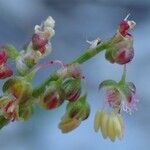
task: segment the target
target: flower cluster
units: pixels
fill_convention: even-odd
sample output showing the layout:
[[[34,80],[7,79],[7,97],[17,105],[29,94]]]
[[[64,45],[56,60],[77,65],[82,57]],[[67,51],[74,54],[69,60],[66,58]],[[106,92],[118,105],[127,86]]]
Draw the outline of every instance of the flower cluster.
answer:
[[[87,86],[85,78],[82,74],[80,65],[105,49],[105,57],[109,62],[124,65],[124,69],[121,80],[117,82],[113,80],[105,80],[99,85],[99,89],[105,88],[106,90],[104,105],[95,115],[94,126],[96,132],[101,131],[104,138],[109,138],[113,141],[123,138],[124,130],[124,123],[121,114],[122,110],[131,114],[136,108],[138,101],[136,97],[136,89],[134,83],[126,81],[126,64],[130,62],[134,58],[133,37],[130,32],[135,26],[135,22],[133,21],[127,20],[128,16],[120,23],[117,32],[112,38],[105,42],[98,38],[93,41],[87,41],[90,45],[87,50],[76,59],[70,63],[66,64],[63,63],[59,60],[53,60],[49,61],[44,64],[38,64],[41,59],[48,55],[51,51],[51,39],[55,33],[54,29],[55,23],[52,17],[48,17],[41,25],[36,25],[34,29],[34,33],[30,42],[22,50],[18,52],[14,46],[10,45],[6,45],[0,48],[0,79],[10,78],[6,80],[3,86],[3,96],[0,97],[0,129],[11,121],[20,120],[26,120],[30,118],[33,112],[33,106],[38,105],[47,110],[51,110],[60,106],[65,102],[67,102],[66,110],[58,126],[62,133],[67,133],[78,127],[81,123],[89,117],[90,113],[90,106],[87,100]],[[37,87],[33,88],[32,85],[32,80],[37,71],[52,64],[59,64],[62,66],[51,75]],[[12,71],[6,64],[8,58],[9,58],[15,61],[16,71]]]
[[[55,76],[53,80],[48,84],[45,86],[43,94],[41,94],[39,99],[40,99],[39,103],[43,108],[47,109],[51,109],[55,108],[59,106],[66,100],[70,102],[74,102],[75,101],[80,97],[81,93],[81,81],[82,79],[80,70],[79,65],[75,64],[71,64],[69,65],[62,65],[62,67],[57,71]],[[57,61],[53,61],[50,63],[54,63]]]
[[[106,50],[105,57],[108,60],[112,63],[125,64],[129,62],[133,59],[134,55],[133,42],[133,36],[128,32],[133,29],[136,24],[134,21],[130,21],[126,19],[120,22],[119,27],[116,34],[110,41],[110,47]]]
[[[59,128],[61,129],[63,133],[66,133],[71,131],[79,126],[81,122],[82,121],[88,118],[90,112],[90,108],[88,103],[86,100],[87,95],[81,96],[82,92],[82,86],[81,82],[82,80],[82,76],[79,64],[73,64],[63,65],[61,62],[62,67],[56,72],[56,77],[46,86],[43,94],[41,95],[39,99],[40,99],[39,104],[44,108],[49,110],[52,109],[59,107],[66,100],[68,103],[65,114],[62,118],[59,124]],[[60,61],[54,61],[50,63],[54,63],[58,62]]]
[[[32,87],[31,83],[30,83],[23,77],[14,77],[16,78],[11,78],[7,80],[3,86],[3,92],[4,92],[6,96],[1,97],[0,100],[0,114],[4,116],[7,119],[12,121],[17,120],[25,120],[29,118],[31,114],[31,106],[29,102],[29,100],[32,96]]]
[[[17,71],[21,74],[19,75],[24,75],[30,72],[33,68],[38,62],[40,59],[47,55],[51,52],[51,45],[50,41],[53,36],[54,36],[55,32],[53,28],[54,28],[55,24],[55,22],[52,17],[48,17],[45,22],[43,22],[40,26],[38,25],[35,26],[35,30],[33,35],[32,38],[31,42],[21,51],[20,52],[19,56],[16,59],[16,65]]]
[[[114,124],[109,125],[109,117],[105,117],[108,116],[109,116],[113,118],[113,120],[115,116],[116,117],[120,116],[119,119],[121,116],[121,112],[124,111],[130,114],[135,110],[137,109],[136,105],[137,107],[138,100],[136,97],[136,92],[135,85],[131,82],[121,82],[123,81],[117,82],[113,80],[105,80],[100,84],[100,88],[106,88],[106,94],[104,103],[110,108],[110,112],[106,113],[105,110],[100,111],[101,113],[100,112],[99,114],[99,110],[95,116],[95,126],[97,126],[97,121],[100,119],[103,125],[103,119],[101,119],[101,115],[100,114],[105,114],[104,117],[105,115],[104,123],[107,127],[107,131],[114,130],[111,128],[114,128],[118,125]],[[104,136],[104,130],[102,126],[99,126],[99,129],[100,127],[103,134],[103,137],[109,137],[113,142],[115,139],[115,137],[112,138],[112,136],[108,134],[107,136]],[[123,135],[123,130],[121,130],[121,135]],[[95,127],[96,132],[97,131],[97,127]],[[112,117],[113,115],[114,117]]]
[[[136,97],[136,89],[135,85],[131,82],[127,82],[126,79],[126,64],[130,62],[133,58],[134,54],[133,47],[133,38],[129,31],[134,28],[136,22],[132,21],[128,21],[127,18],[124,20],[120,22],[116,35],[109,41],[109,47],[106,51],[105,55],[106,59],[110,61],[112,63],[117,63],[121,65],[124,65],[124,68],[121,80],[117,82],[113,80],[106,80],[101,83],[98,89],[105,88],[106,92],[104,104],[105,104],[103,109],[101,109],[97,112],[95,116],[94,126],[96,133],[100,128],[104,138],[110,138],[113,142],[117,138],[121,139],[123,136],[124,127],[122,118],[121,114],[122,110],[130,114],[135,110],[137,109],[136,105],[137,107],[138,100]],[[107,113],[105,109],[105,108],[106,106],[109,108]]]

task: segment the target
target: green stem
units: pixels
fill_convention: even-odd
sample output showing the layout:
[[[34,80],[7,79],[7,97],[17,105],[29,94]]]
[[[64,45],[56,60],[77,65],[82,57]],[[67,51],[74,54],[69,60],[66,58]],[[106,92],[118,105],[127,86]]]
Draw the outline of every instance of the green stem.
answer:
[[[87,61],[92,58],[97,54],[108,48],[110,46],[110,42],[109,41],[107,42],[102,43],[98,44],[95,48],[90,48],[86,50],[86,51],[73,61],[72,60],[71,64],[76,63],[81,64]],[[45,88],[50,82],[58,79],[58,77],[54,72],[54,74],[50,76],[40,85],[33,90],[33,97],[37,97],[43,93],[45,89]]]
[[[124,84],[126,81],[126,65],[124,65],[123,72],[120,82],[120,84]]]
[[[109,42],[104,42],[106,43],[102,43],[98,44],[95,48],[88,49],[82,54],[71,63],[76,63],[81,64],[87,61],[102,51],[108,48],[109,46]]]

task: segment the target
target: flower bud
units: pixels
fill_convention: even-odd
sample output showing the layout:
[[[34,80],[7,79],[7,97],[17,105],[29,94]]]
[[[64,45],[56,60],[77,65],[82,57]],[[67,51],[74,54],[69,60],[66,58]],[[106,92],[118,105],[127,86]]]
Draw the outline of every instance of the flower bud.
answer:
[[[66,79],[65,79],[62,85],[64,91],[66,96],[66,99],[71,102],[76,101],[79,97],[81,93],[81,80],[78,79],[68,78]]]
[[[1,65],[0,68],[0,79],[4,79],[13,75],[13,73],[12,69],[4,65]]]
[[[67,105],[67,112],[69,117],[72,118],[81,119],[82,121],[88,118],[88,117],[90,113],[90,109],[89,105],[85,100],[86,97],[83,97],[83,96],[79,98],[78,101],[70,103]]]
[[[22,104],[27,102],[28,100],[32,95],[32,87],[31,83],[27,82],[23,77],[18,77],[9,79],[4,83],[3,88],[3,92],[4,92],[12,96],[18,101]]]
[[[59,85],[57,81],[52,81],[46,89],[46,91],[44,93],[41,98],[40,105],[46,109],[53,109],[59,106],[63,103],[64,99],[64,97],[61,90]]]
[[[126,36],[130,27],[129,26],[128,22],[124,20],[120,22],[119,27],[119,32],[120,32],[122,36]]]
[[[0,114],[2,115],[7,119],[12,120],[10,121],[18,120],[19,117],[18,112],[19,107],[18,106],[16,102],[16,101],[13,100],[8,97],[1,97],[0,100]]]
[[[81,77],[81,72],[80,65],[78,64],[70,64],[68,65],[67,65],[57,71],[57,74],[62,77],[64,78],[69,77],[76,78],[80,79]]]
[[[61,129],[62,133],[67,133],[73,130],[79,126],[81,122],[81,120],[77,120],[76,118],[65,118],[64,120],[63,118],[59,124],[59,129]]]
[[[5,63],[6,63],[8,58],[7,53],[5,50],[5,48],[1,48],[0,53],[0,79],[4,79],[11,76],[13,73],[12,69],[11,69],[8,67],[7,67]]]
[[[122,49],[117,50],[114,52],[113,53],[113,57],[116,63],[121,64],[126,64],[130,62],[133,58],[134,56],[134,52],[133,48],[129,49],[125,47],[120,48]]]
[[[81,78],[81,72],[80,65],[78,64],[70,64],[72,65],[68,65],[67,70],[69,76],[70,74],[70,77],[77,78]]]
[[[39,48],[39,51],[42,53],[40,54],[44,54],[45,53],[47,49],[46,50],[46,46],[42,46],[44,47]]]
[[[85,95],[81,97],[77,100],[77,101],[69,103],[67,106],[65,115],[62,118],[60,124],[59,122],[59,127],[63,133],[66,133],[71,131],[79,126],[81,122],[82,121],[88,118],[90,112],[90,108],[88,103],[86,101],[86,97]]]
[[[133,29],[136,24],[134,21],[126,20],[122,20],[124,21],[121,21],[119,25],[119,29],[118,29],[121,35],[124,37],[129,34],[128,31],[132,29]]]
[[[31,71],[31,70],[37,63],[42,56],[42,54],[38,51],[30,50],[24,51],[24,50],[20,52],[20,56],[18,58],[17,56],[16,63],[16,67],[19,74],[24,75],[25,75]]]
[[[48,42],[48,40],[41,35],[39,34],[34,34],[32,38],[32,42],[34,50],[35,49],[40,49],[44,47],[45,47],[45,46]]]
[[[111,62],[112,63],[117,63],[122,65],[123,64],[129,63],[133,58],[134,56],[133,41],[133,37],[130,35],[128,35],[125,37],[120,41],[116,43],[113,43],[111,47],[112,48],[107,49],[105,54],[105,58]]]
[[[6,55],[5,49],[1,49],[0,52],[0,65],[5,64],[8,58],[7,53]]]
[[[7,44],[3,46],[2,47],[6,53],[8,58],[10,58],[14,60],[19,56],[19,52],[17,50],[14,46],[10,44]]]

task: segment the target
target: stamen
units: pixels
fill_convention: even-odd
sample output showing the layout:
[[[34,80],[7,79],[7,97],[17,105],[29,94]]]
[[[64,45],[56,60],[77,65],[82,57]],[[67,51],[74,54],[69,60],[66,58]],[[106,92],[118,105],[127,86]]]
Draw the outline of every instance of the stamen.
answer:
[[[124,19],[124,21],[127,21],[128,17],[129,18],[131,14],[129,13]]]

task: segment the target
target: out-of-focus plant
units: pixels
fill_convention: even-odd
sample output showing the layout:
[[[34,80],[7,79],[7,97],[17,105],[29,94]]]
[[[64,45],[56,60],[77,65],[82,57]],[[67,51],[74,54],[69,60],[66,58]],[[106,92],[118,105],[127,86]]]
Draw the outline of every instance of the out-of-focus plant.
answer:
[[[34,31],[32,38],[29,44],[24,47],[22,51],[17,51],[15,47],[11,45],[5,45],[0,48],[0,79],[4,79],[8,78],[4,83],[2,90],[3,90],[3,95],[0,99],[0,129],[12,121],[28,120],[34,112],[33,105],[40,105],[43,109],[50,110],[56,108],[63,104],[64,100],[68,102],[65,113],[60,122],[59,127],[63,133],[69,132],[78,127],[81,123],[83,121],[87,119],[90,113],[90,106],[87,100],[87,88],[85,79],[79,66],[104,50],[106,60],[112,63],[116,63],[124,66],[123,73],[120,81],[108,80],[103,81],[99,86],[99,89],[105,88],[106,90],[105,105],[95,114],[94,126],[96,133],[100,128],[104,138],[110,138],[113,142],[117,138],[121,139],[123,137],[124,127],[123,120],[121,114],[122,110],[131,113],[136,107],[137,102],[135,85],[131,82],[126,82],[126,65],[132,60],[134,55],[133,42],[133,37],[129,31],[134,28],[136,22],[125,19],[120,22],[118,29],[115,35],[106,42],[101,41],[98,37],[95,41],[88,41],[91,45],[85,52],[68,64],[65,64],[58,60],[49,61],[44,64],[39,64],[39,61],[49,54],[52,50],[51,43],[51,38],[55,35],[54,25],[55,27],[55,22],[52,17],[48,17],[41,25],[36,25]],[[37,87],[33,88],[32,85],[32,80],[39,69],[47,66],[51,64],[59,64],[61,67],[52,74]],[[6,63],[8,59],[15,61],[16,69],[12,70]],[[106,110],[106,105],[110,108]]]

